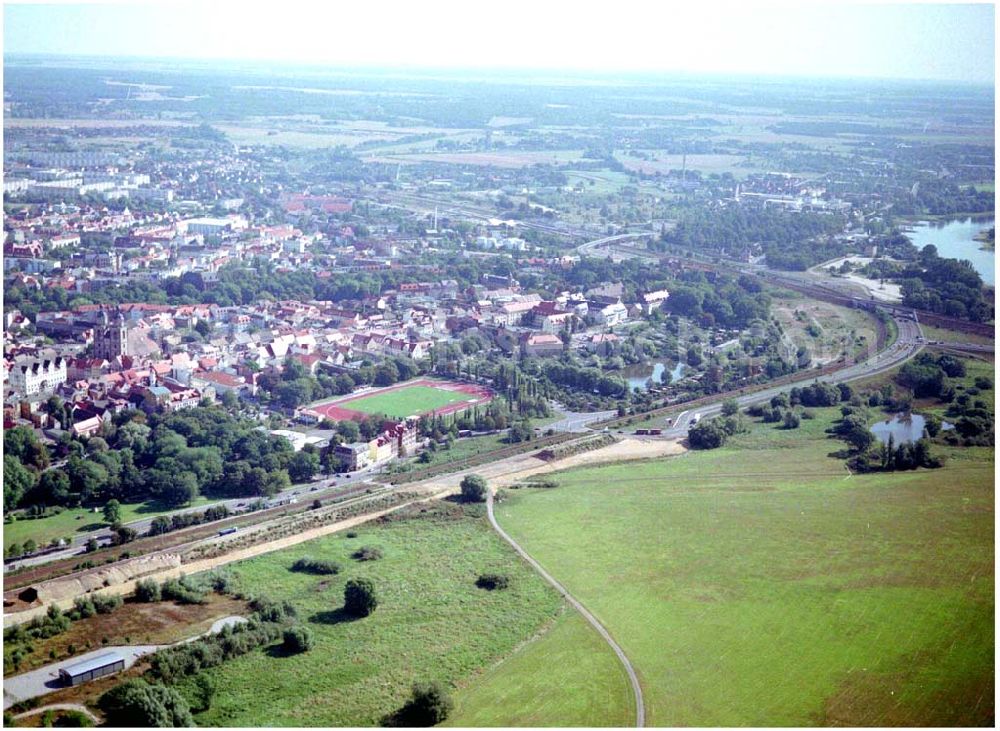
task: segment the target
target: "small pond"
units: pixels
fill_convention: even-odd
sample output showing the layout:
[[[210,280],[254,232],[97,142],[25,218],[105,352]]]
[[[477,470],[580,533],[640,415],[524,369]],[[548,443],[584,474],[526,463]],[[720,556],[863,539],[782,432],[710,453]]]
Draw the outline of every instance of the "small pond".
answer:
[[[623,370],[630,390],[635,388],[646,389],[647,381],[652,380],[655,384],[659,384],[665,371],[667,371],[668,362],[656,362],[651,365],[647,364],[632,366]],[[673,383],[680,379],[687,368],[686,364],[678,362],[669,369],[670,378],[669,383]]]
[[[926,419],[918,414],[897,414],[893,418],[878,422],[870,428],[871,432],[876,435],[880,443],[886,444],[891,434],[896,445],[917,441],[922,437]],[[943,421],[941,429],[946,430],[954,428],[952,424]]]

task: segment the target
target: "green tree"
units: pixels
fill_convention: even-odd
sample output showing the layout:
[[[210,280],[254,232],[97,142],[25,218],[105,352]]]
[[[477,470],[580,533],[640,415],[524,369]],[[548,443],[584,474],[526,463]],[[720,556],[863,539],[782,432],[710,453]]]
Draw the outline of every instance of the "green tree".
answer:
[[[34,485],[35,477],[33,473],[22,465],[18,459],[10,454],[5,454],[3,462],[4,466],[3,475],[4,502],[3,506],[5,514],[16,508],[23,496],[31,490]]]
[[[210,675],[203,673],[199,673],[194,680],[192,693],[194,704],[193,711],[200,713],[209,710],[216,691],[216,686]]]
[[[295,454],[289,463],[288,470],[289,477],[293,483],[309,482],[320,469],[320,460],[318,455],[314,452],[299,451]]]
[[[283,636],[282,649],[291,654],[295,654],[308,651],[313,647],[314,643],[313,635],[307,627],[301,626],[285,629]]]
[[[104,714],[108,726],[117,727],[190,727],[194,725],[189,706],[182,696],[175,690],[159,684],[151,684],[139,678],[134,678],[119,685],[104,693],[98,700],[98,705]]]
[[[453,707],[452,701],[439,684],[433,682],[424,684],[414,684],[410,699],[397,711],[383,720],[383,725],[393,727],[429,727],[437,725],[446,720]]]
[[[722,402],[721,410],[722,416],[732,416],[737,414],[739,410],[738,402],[734,399],[728,399]]]
[[[223,392],[220,398],[221,403],[226,408],[230,410],[236,409],[239,405],[239,398],[234,390],[228,390]]]
[[[717,419],[708,419],[701,421],[689,429],[688,436],[689,445],[694,449],[712,449],[720,447],[724,444],[728,435],[724,425]]]
[[[360,430],[358,424],[351,420],[345,420],[337,423],[336,431],[343,438],[345,442],[350,443],[357,442],[360,437]]]
[[[35,491],[38,497],[38,501],[45,504],[67,506],[70,500],[70,480],[66,473],[59,469],[53,468],[42,473]]]
[[[198,495],[198,480],[193,472],[185,471],[175,476],[168,486],[160,493],[160,497],[168,506],[177,507],[190,504]]]
[[[152,520],[149,528],[148,535],[153,536],[161,535],[167,532],[171,529],[171,523],[169,519],[164,516],[158,516]]]
[[[122,516],[121,506],[118,500],[112,499],[106,503],[103,509],[103,514],[105,522],[113,525],[121,522]]]
[[[47,450],[40,442],[31,428],[22,426],[18,426],[4,432],[4,456],[9,455],[15,457],[25,466],[34,466],[41,471],[49,466],[49,458]]]
[[[290,382],[284,383],[277,388],[275,394],[279,403],[286,408],[293,409],[302,404],[307,403],[313,399],[313,381],[308,378],[301,378]]]
[[[134,595],[137,602],[148,603],[157,602],[161,600],[161,589],[159,584],[153,579],[142,579],[136,583]]]
[[[346,583],[344,591],[344,611],[350,615],[358,617],[364,617],[369,615],[378,607],[378,600],[374,585],[369,579],[351,579]]]
[[[279,469],[268,474],[265,483],[264,489],[267,496],[272,496],[291,488],[291,481],[287,470]]]
[[[475,474],[465,475],[460,484],[462,501],[469,502],[483,502],[486,500],[487,488],[486,480],[480,476]]]

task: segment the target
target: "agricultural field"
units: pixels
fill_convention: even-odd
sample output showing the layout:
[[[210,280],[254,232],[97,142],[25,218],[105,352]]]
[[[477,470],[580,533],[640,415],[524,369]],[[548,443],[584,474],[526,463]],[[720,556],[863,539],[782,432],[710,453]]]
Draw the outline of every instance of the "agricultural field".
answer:
[[[363,134],[355,134],[327,129],[323,130],[302,130],[280,126],[270,127],[257,127],[238,125],[217,125],[218,130],[226,134],[227,138],[235,144],[243,146],[256,145],[281,145],[296,149],[312,149],[345,146],[351,148],[367,141],[384,140],[390,141],[395,138],[381,135]]]
[[[476,678],[513,653],[515,660],[528,651],[522,645],[555,622],[557,630],[564,626],[565,606],[561,598],[495,535],[486,523],[483,506],[466,507],[446,502],[410,509],[405,514],[360,527],[355,537],[340,533],[233,565],[229,568],[240,588],[290,600],[317,639],[314,649],[296,656],[260,650],[207,671],[218,688],[211,709],[196,716],[198,725],[369,726],[404,703],[413,682],[435,681],[454,688],[459,708],[483,708],[484,700],[466,694],[475,692]],[[344,583],[360,576],[374,581],[380,604],[371,616],[352,622],[341,613]],[[575,708],[579,725],[594,725],[617,717],[605,702],[578,702],[579,688],[565,685],[551,688],[552,703]],[[559,664],[602,666],[592,641],[579,645],[580,632],[561,632],[548,642],[560,650]],[[335,560],[344,567],[338,575],[317,577],[289,571],[292,562],[304,556]],[[508,574],[510,587],[493,593],[476,587],[476,577],[484,572]],[[361,546],[376,546],[385,554],[381,560],[357,562],[350,555]],[[517,719],[518,708],[500,705],[488,712],[502,726]],[[526,661],[529,670],[566,674],[543,656]],[[592,680],[576,675],[580,683]],[[627,709],[628,698],[619,699]]]
[[[948,459],[944,469],[850,476],[842,459],[829,456],[844,446],[823,432],[840,413],[835,409],[815,409],[816,418],[791,431],[760,423],[720,449],[656,461],[577,469],[555,474],[556,489],[516,491],[498,507],[499,522],[598,617],[621,644],[641,675],[650,725],[992,725],[994,714],[994,524],[993,449],[933,448]]]
[[[686,165],[687,170],[697,170],[706,174],[715,173],[719,174],[728,172],[737,177],[745,177],[751,173],[761,171],[757,166],[748,165],[744,157],[739,155],[715,154],[690,154],[685,157],[679,154],[670,154],[653,151],[652,159],[648,160],[625,154],[616,155],[617,159],[629,170],[650,174],[660,173],[665,174],[672,170],[680,170]]]
[[[502,168],[521,168],[539,164],[559,165],[581,159],[583,155],[583,150],[547,150],[545,151],[529,151],[457,152],[379,155],[370,158],[366,158],[365,162],[400,163],[421,163],[432,162],[460,165],[492,166]]]
[[[5,547],[15,543],[23,544],[28,539],[34,540],[37,545],[44,546],[61,538],[74,538],[77,534],[91,532],[108,526],[100,510],[95,513],[90,508],[68,508],[55,515],[32,519],[24,518],[5,523],[3,529],[3,539]],[[150,501],[142,503],[121,504],[122,523],[127,523],[145,518],[177,511],[178,507],[169,507],[157,502]],[[204,497],[198,497],[193,500],[189,507],[198,507],[214,501]]]

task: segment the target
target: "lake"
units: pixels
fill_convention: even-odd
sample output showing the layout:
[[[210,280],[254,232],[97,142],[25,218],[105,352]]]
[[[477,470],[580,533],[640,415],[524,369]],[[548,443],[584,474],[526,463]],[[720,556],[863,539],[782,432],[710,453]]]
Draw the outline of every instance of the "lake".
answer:
[[[890,434],[897,446],[903,443],[914,442],[923,437],[924,426],[926,421],[924,417],[918,414],[897,414],[891,419],[887,419],[872,426],[870,430],[878,439],[880,443],[885,444],[889,441]],[[954,428],[952,424],[943,421],[941,430],[948,430]]]
[[[636,388],[645,389],[648,380],[652,379],[655,384],[659,384],[663,373],[666,369],[667,363],[663,362],[655,362],[652,367],[648,364],[633,366],[625,369],[624,373],[630,390]],[[687,365],[679,361],[670,369],[670,384],[680,379]]]
[[[995,225],[995,218],[989,217],[978,219],[967,218],[947,221],[919,222],[913,225],[913,229],[905,232],[919,250],[928,244],[936,246],[940,257],[969,260],[986,284],[995,285],[995,252],[980,249],[982,242],[975,240],[975,236]]]

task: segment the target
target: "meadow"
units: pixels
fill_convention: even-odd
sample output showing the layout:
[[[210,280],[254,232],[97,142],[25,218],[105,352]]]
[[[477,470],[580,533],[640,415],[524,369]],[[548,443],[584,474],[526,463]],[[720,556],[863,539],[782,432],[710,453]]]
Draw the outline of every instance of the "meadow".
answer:
[[[622,727],[634,724],[634,700],[624,669],[605,643],[577,612],[567,611],[543,634],[523,646],[512,656],[474,680],[457,695],[455,712],[444,725],[452,727],[542,727],[546,726],[579,727],[609,726]]]
[[[603,622],[633,661],[642,681],[650,725],[992,725],[994,709],[994,530],[993,449],[934,448],[949,459],[944,469],[850,476],[842,460],[829,455],[844,446],[823,433],[838,413],[836,409],[815,409],[817,417],[793,431],[760,424],[720,449],[656,461],[578,469],[555,474],[557,489],[514,491],[498,508],[499,522]],[[520,679],[509,676],[503,684],[516,687]]]
[[[592,682],[614,688],[615,658],[601,660],[602,645],[589,641],[582,645],[580,628],[553,636],[561,655],[530,655],[534,643],[523,644],[556,622],[556,632],[566,626],[565,603],[489,529],[482,506],[463,507],[452,503],[433,503],[389,520],[361,526],[354,538],[341,533],[233,565],[231,570],[240,588],[291,601],[316,638],[316,647],[295,657],[260,650],[208,671],[218,690],[211,708],[195,717],[200,726],[371,726],[404,703],[414,682],[436,681],[454,689],[458,707],[489,716],[502,726],[516,722],[520,709],[501,703],[486,711],[490,699],[475,695],[478,677],[510,654],[541,673],[588,685],[549,685],[549,699],[554,709],[575,708],[579,725],[591,725],[619,718],[602,703],[575,699]],[[342,613],[344,584],[350,578],[371,578],[379,596],[379,606],[371,616],[350,622]],[[296,559],[307,556],[338,561],[344,570],[335,576],[312,576],[288,570]],[[511,579],[509,589],[491,592],[475,587],[476,578],[482,573],[506,573]],[[361,546],[377,546],[385,553],[381,560],[357,562],[350,555]],[[594,668],[594,674],[566,674],[563,663]],[[558,715],[538,716],[541,721],[558,722]],[[628,709],[628,697],[613,699]]]

